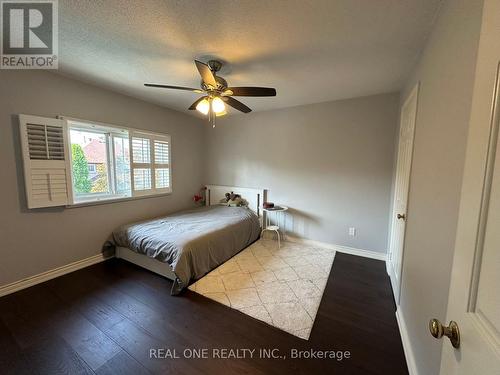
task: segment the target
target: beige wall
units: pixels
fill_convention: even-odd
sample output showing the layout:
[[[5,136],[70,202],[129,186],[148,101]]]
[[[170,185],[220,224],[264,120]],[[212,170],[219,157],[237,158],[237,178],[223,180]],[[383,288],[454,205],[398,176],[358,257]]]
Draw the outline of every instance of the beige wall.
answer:
[[[445,319],[456,230],[466,143],[471,104],[476,59],[481,21],[482,1],[470,0],[451,0],[444,3],[431,35],[415,69],[401,97],[403,101],[416,83],[420,80],[420,89],[417,116],[413,163],[411,176],[408,215],[403,266],[401,297],[399,311],[406,322],[409,338],[412,342],[412,350],[420,375],[438,375],[442,341],[435,340],[429,334],[427,325],[430,318]]]
[[[121,224],[192,206],[191,197],[202,185],[203,129],[199,119],[101,89],[48,72],[20,71],[0,71],[0,159],[2,163],[0,191],[0,286],[100,253],[102,245],[113,229]],[[17,117],[19,113],[53,117],[57,115],[64,115],[142,129],[169,133],[172,137],[173,193],[167,196],[94,206],[68,209],[43,209],[30,211],[26,209],[19,142]]]
[[[269,200],[289,206],[291,215],[287,226],[295,235],[319,241],[386,253],[395,130],[397,126],[399,94],[384,94],[373,96],[228,117],[221,119],[214,130],[206,123],[207,143],[206,181],[215,184],[269,188]],[[358,233],[355,237],[348,236],[348,227],[355,227]]]

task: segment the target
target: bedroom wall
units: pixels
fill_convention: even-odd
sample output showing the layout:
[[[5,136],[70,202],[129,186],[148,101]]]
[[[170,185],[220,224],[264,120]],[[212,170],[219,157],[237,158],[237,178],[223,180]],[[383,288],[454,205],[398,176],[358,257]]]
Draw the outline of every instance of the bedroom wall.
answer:
[[[269,188],[269,200],[290,207],[288,228],[294,235],[318,241],[385,253],[387,248],[387,234],[394,152],[394,140],[398,119],[399,94],[385,94],[374,96],[274,110],[220,118],[215,130],[207,125],[206,181],[213,184]],[[348,227],[355,227],[357,231],[355,238],[348,235]]]
[[[0,286],[92,256],[100,253],[102,245],[114,228],[124,223],[175,211],[192,206],[191,197],[202,186],[202,162],[204,145],[202,125],[199,119],[73,80],[45,71],[3,71],[0,75],[0,158],[2,162],[0,192],[0,237],[1,241]],[[169,133],[172,137],[173,191],[172,195],[116,203],[67,209],[58,208],[33,210],[26,210],[17,116],[20,113],[52,117],[64,115],[142,129]]]
[[[472,0],[454,0],[444,2],[426,46],[401,96],[402,103],[416,83],[420,81],[413,163],[411,177],[402,277],[401,300],[398,310],[406,324],[406,335],[411,341],[418,374],[438,374],[443,340],[436,340],[430,336],[427,326],[429,319],[436,318],[445,321],[458,215],[461,186],[474,80],[482,12],[482,1]]]

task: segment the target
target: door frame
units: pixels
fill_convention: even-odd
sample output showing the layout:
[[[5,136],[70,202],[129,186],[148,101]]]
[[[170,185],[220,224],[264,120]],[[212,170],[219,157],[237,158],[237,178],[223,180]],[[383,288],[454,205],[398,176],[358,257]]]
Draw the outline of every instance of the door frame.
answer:
[[[413,164],[415,137],[418,114],[419,95],[420,87],[420,82],[417,82],[405,99],[400,108],[400,117],[397,147],[395,151],[396,153],[396,158],[394,166],[392,207],[390,211],[391,213],[390,220],[388,250],[386,264],[387,272],[390,278],[392,290],[396,305],[399,306],[401,291],[401,280],[403,272],[404,252],[408,218],[408,208],[411,180],[411,175]],[[401,243],[400,266],[399,273],[396,278],[394,266],[392,260],[393,258],[392,245],[395,234],[393,222],[397,214],[396,201],[396,188],[399,159],[400,135],[403,117],[403,108],[409,104],[409,103],[415,96],[415,111],[413,132],[412,139],[412,147],[410,159],[408,178],[408,186],[406,208],[406,222],[404,230],[402,244]]]

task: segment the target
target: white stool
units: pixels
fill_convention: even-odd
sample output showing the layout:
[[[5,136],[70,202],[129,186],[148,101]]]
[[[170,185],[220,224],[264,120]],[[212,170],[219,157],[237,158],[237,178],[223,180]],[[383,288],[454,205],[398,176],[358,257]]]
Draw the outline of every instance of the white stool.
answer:
[[[276,232],[277,236],[278,244],[278,248],[280,248],[280,237],[279,226],[275,225],[270,225],[272,226],[265,226],[267,227],[263,229],[261,233],[261,237],[263,237],[265,231],[269,231]]]
[[[281,239],[280,228],[279,226],[280,222],[280,217],[283,217],[283,239],[285,239],[286,220],[284,217],[284,212],[288,210],[288,207],[282,206],[278,206],[280,207],[275,209],[273,208],[268,209],[266,208],[262,208],[266,213],[266,219],[265,226],[261,233],[261,237],[263,237],[265,231],[275,232],[277,235],[278,244],[278,248],[280,248]],[[276,217],[276,225],[271,225],[270,217],[270,213],[275,213]]]

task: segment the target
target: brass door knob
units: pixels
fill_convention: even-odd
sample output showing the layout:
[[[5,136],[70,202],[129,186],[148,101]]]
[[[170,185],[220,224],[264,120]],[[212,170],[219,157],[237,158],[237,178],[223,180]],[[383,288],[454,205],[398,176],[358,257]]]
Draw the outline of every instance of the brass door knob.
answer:
[[[406,219],[406,215],[404,214],[397,214],[397,219],[401,219],[405,220]]]
[[[448,327],[442,325],[438,319],[431,319],[429,323],[429,329],[432,336],[438,339],[442,338],[443,335],[449,338],[453,347],[458,349],[460,346],[460,333],[459,328],[457,323],[453,321],[450,322]]]

